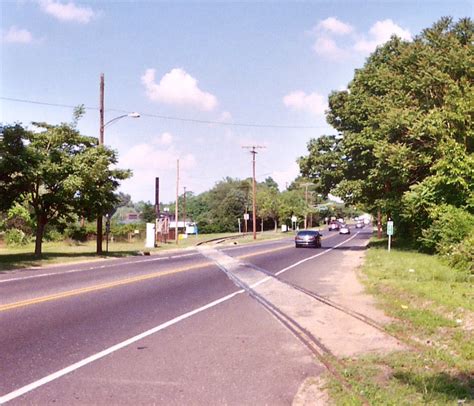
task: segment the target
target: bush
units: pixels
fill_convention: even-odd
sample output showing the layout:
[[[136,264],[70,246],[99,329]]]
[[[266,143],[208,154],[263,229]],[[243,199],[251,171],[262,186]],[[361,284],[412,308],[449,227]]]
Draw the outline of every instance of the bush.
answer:
[[[448,257],[449,259],[449,264],[461,270],[469,271],[474,274],[474,230],[470,235],[458,244],[453,247],[452,251]]]
[[[457,245],[463,241],[474,229],[474,216],[465,210],[449,205],[442,205],[430,210],[431,225],[426,229],[422,230],[422,235],[419,239],[422,248],[427,251],[433,253],[438,253],[444,256],[449,256]]]
[[[75,241],[83,242],[87,241],[88,234],[87,231],[85,227],[80,227],[75,225],[71,225],[73,226],[68,227],[65,231],[66,236]]]
[[[135,230],[139,230],[142,235],[144,235],[145,229],[146,226],[142,223],[121,224],[113,223],[112,222],[110,235],[114,237],[114,239],[119,240],[128,240],[129,233],[135,235],[134,232]],[[104,237],[105,235],[105,229],[104,231]]]
[[[27,244],[30,242],[30,238],[26,233],[21,230],[15,229],[10,229],[6,231],[5,232],[5,241],[7,245],[8,246],[13,247],[18,246],[22,246]]]
[[[47,229],[44,236],[44,240],[46,241],[53,242],[61,241],[65,238],[64,237],[59,231],[54,228],[50,228],[52,229]]]

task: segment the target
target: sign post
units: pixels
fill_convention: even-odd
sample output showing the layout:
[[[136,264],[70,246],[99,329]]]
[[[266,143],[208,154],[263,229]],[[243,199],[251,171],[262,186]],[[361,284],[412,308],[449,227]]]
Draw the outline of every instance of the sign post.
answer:
[[[393,222],[394,221],[390,220],[387,222],[387,226],[388,244],[388,249],[389,253],[391,249],[391,238],[393,234],[394,230],[393,226]]]

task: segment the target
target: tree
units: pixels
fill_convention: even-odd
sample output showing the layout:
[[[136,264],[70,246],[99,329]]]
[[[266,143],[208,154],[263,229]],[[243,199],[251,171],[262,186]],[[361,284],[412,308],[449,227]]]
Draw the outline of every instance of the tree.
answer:
[[[97,146],[97,139],[81,135],[72,124],[51,125],[44,123],[32,123],[40,131],[28,131],[19,125],[5,126],[0,165],[0,171],[3,175],[1,185],[2,198],[15,193],[13,200],[24,201],[30,206],[35,221],[36,229],[35,255],[40,256],[42,252],[42,241],[46,225],[64,219],[70,219],[75,212],[89,219],[93,219],[99,212],[106,212],[112,208],[116,201],[114,193],[121,180],[130,176],[130,172],[117,169],[109,169],[117,161],[115,152],[102,146]],[[16,164],[11,163],[18,160]]]
[[[357,70],[347,90],[332,93],[329,98],[328,122],[338,131],[338,136],[324,137],[321,141],[313,140],[308,144],[309,154],[299,160],[303,175],[311,177],[323,193],[330,190],[347,203],[356,203],[372,211],[379,207],[412,234],[416,230],[411,226],[415,221],[425,228],[429,220],[429,206],[449,202],[457,207],[472,207],[473,194],[472,183],[472,157],[474,146],[472,123],[474,94],[473,89],[474,66],[473,53],[474,27],[471,19],[466,18],[454,23],[451,18],[443,18],[409,42],[395,37],[375,50],[362,68]]]
[[[279,191],[272,186],[266,186],[269,184],[266,182],[263,184],[259,184],[257,187],[256,201],[257,211],[257,216],[263,220],[269,219],[273,220],[274,224],[275,232],[278,228],[279,208],[280,203],[279,200]]]
[[[303,219],[307,212],[306,201],[305,203],[304,195],[301,190],[293,190],[291,191],[285,191],[281,193],[280,199],[280,203],[278,211],[279,218],[281,222],[287,224],[290,222],[293,215],[296,216],[299,221]]]

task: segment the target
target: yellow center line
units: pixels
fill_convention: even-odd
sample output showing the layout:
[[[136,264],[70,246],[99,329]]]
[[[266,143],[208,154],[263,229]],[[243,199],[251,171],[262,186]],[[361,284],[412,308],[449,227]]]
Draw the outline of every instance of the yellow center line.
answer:
[[[210,261],[203,263],[194,265],[184,268],[180,268],[168,271],[154,273],[116,281],[83,288],[76,289],[59,293],[12,303],[3,305],[0,306],[0,312],[26,306],[64,298],[75,296],[82,294],[106,289],[125,285],[151,279],[201,268],[214,264]]]
[[[215,263],[207,261],[203,263],[166,271],[157,272],[153,273],[102,284],[72,290],[50,295],[30,299],[11,303],[3,305],[0,305],[0,312],[1,312],[27,306],[70,297],[76,296],[81,294],[93,292],[121,286],[147,280],[203,268]],[[288,249],[293,247],[292,243],[291,245],[275,248],[238,256],[235,258],[242,259],[262,255]]]

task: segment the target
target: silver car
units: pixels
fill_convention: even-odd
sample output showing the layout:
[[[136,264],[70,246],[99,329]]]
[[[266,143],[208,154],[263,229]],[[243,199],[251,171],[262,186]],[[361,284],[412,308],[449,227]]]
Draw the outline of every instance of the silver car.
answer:
[[[348,226],[346,225],[342,225],[339,230],[339,234],[350,234],[350,230]]]

